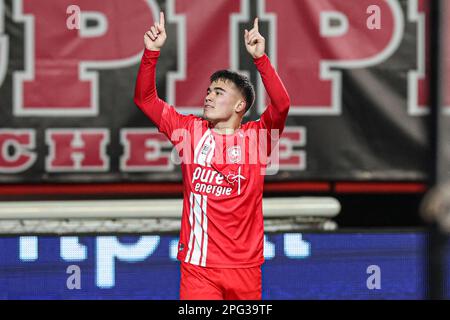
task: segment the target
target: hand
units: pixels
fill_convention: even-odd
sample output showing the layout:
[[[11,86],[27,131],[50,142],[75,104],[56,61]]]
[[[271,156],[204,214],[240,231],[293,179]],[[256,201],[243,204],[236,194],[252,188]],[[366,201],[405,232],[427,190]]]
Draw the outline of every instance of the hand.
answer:
[[[160,19],[159,23],[155,21],[154,25],[150,28],[150,30],[145,33],[144,37],[144,41],[145,47],[149,50],[155,51],[159,51],[164,44],[166,40],[167,36],[165,29],[165,25],[164,14],[163,12],[160,12]]]
[[[246,28],[245,30],[244,37],[246,49],[253,58],[258,58],[263,56],[265,52],[265,41],[264,37],[262,37],[258,30],[258,18],[255,18],[254,22],[254,26],[249,32]]]

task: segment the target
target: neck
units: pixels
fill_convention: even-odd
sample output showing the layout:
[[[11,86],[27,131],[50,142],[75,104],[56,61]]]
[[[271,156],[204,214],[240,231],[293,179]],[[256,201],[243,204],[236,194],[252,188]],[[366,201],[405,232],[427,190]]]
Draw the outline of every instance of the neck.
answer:
[[[223,128],[213,127],[213,130],[218,133],[222,134],[229,135],[233,134],[237,128],[236,129],[234,128]]]
[[[214,122],[210,121],[210,125],[213,130],[218,133],[227,135],[229,134],[233,134],[236,130],[240,128],[241,124],[240,121],[228,121],[224,122],[220,121],[218,122]]]

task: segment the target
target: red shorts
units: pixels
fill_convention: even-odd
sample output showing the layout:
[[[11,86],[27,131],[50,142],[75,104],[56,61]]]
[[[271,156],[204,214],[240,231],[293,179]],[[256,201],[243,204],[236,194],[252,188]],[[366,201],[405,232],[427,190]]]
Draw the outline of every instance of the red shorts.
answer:
[[[187,263],[181,262],[180,300],[261,300],[262,292],[262,279],[260,266],[248,268],[209,268],[201,267]]]

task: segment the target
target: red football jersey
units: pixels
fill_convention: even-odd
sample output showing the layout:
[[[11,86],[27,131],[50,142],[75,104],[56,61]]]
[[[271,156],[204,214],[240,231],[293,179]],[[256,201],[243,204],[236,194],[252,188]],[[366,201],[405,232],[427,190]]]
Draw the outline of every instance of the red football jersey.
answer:
[[[180,155],[184,190],[184,197],[180,236],[177,258],[181,261],[205,267],[237,268],[258,266],[263,263],[264,232],[262,202],[264,175],[268,157],[283,130],[289,107],[289,97],[281,81],[266,55],[254,60],[270,99],[270,103],[259,120],[245,123],[231,135],[225,135],[215,132],[208,121],[193,115],[182,115],[157,96],[155,76],[159,51],[145,50],[139,71],[136,85],[135,102],[176,147]]]

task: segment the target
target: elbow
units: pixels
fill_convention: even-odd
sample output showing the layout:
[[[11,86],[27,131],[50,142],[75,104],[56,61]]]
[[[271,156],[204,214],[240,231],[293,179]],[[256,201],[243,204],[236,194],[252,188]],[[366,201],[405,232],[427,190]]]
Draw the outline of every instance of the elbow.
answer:
[[[289,112],[290,104],[290,99],[288,95],[286,95],[285,100],[284,98],[280,104],[280,112],[283,118],[287,118]]]
[[[286,94],[286,95],[282,101],[280,105],[281,105],[281,109],[284,111],[288,112],[288,111],[290,107],[291,103],[289,95]]]
[[[135,105],[139,107],[141,110],[142,108],[142,107],[144,103],[144,102],[141,95],[137,92],[136,92],[134,96],[134,101]]]
[[[141,98],[140,100],[138,96],[136,96],[135,95],[134,100],[135,105],[139,107],[140,108],[142,104]]]
[[[291,105],[291,101],[289,95],[286,95],[286,106],[288,110],[290,106]]]
[[[287,115],[290,107],[290,103],[291,103],[288,95],[286,95],[282,97],[279,97],[273,105],[279,114],[280,114],[284,117]]]

